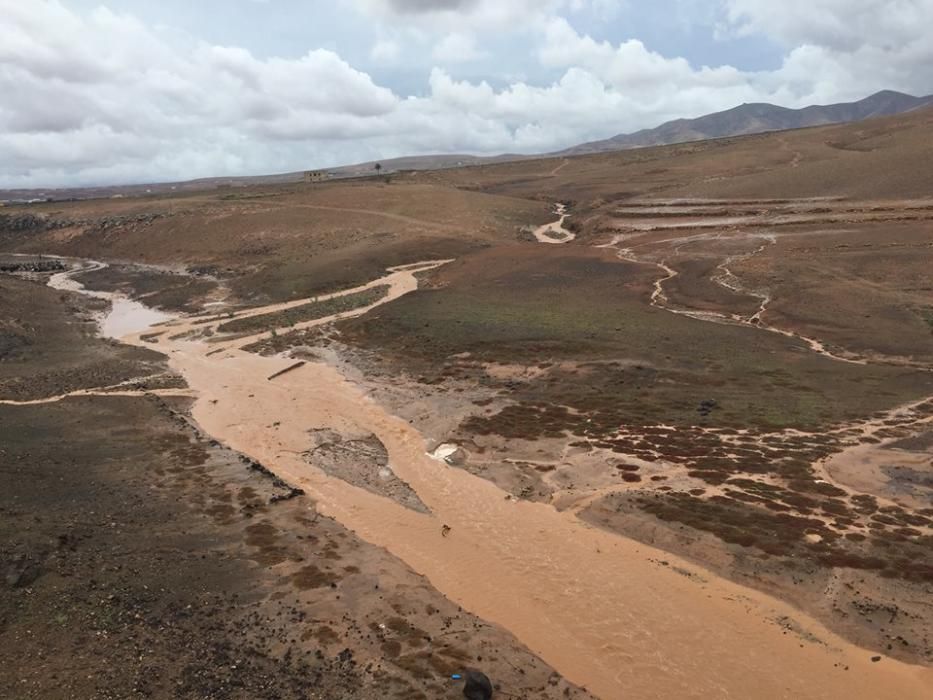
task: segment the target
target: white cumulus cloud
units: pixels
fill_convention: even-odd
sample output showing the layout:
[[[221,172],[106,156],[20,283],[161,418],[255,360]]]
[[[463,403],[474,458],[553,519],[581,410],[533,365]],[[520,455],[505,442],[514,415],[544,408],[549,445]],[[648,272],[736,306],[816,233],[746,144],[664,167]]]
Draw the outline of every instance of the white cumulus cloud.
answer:
[[[439,42],[435,46],[432,52],[433,58],[443,63],[456,63],[469,62],[484,58],[487,54],[478,48],[475,38],[471,35],[460,33],[452,33],[447,35]]]
[[[932,0],[894,0],[881,13],[871,0],[789,0],[781,4],[759,0],[723,0],[716,11],[722,35],[764,36],[786,47],[782,64],[771,70],[744,70],[728,65],[697,65],[680,56],[664,55],[639,38],[608,40],[581,31],[576,13],[610,17],[627,3],[621,0],[339,0],[351,18],[370,18],[355,66],[336,50],[311,47],[283,54],[215,42],[103,6],[82,11],[62,0],[0,0],[0,187],[109,183],[286,171],[432,152],[542,152],[753,101],[770,101],[791,106],[861,97],[881,88],[933,93],[933,44],[925,36],[933,21]],[[418,83],[392,87],[393,70],[414,65]],[[516,40],[526,49],[523,64],[511,64]],[[692,8],[694,0],[671,0],[679,8]],[[334,47],[351,46],[344,36]]]

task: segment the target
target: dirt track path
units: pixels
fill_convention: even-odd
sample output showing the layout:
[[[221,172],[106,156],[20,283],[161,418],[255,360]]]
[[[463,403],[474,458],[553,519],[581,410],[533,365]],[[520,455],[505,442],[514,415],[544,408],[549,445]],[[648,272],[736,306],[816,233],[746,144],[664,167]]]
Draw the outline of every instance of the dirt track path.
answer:
[[[173,389],[127,390],[101,388],[103,389],[85,389],[40,399],[24,400],[0,400],[0,405],[22,406],[39,405],[55,403],[74,397],[88,397],[92,396],[103,397],[139,397],[150,396],[173,397],[194,397],[193,391],[189,389]]]
[[[389,414],[331,366],[311,362],[275,380],[266,379],[293,363],[290,359],[258,357],[231,346],[172,339],[167,332],[147,344],[137,334],[125,340],[161,350],[198,396],[192,413],[206,433],[266,465],[282,477],[305,489],[325,512],[369,541],[385,548],[430,580],[443,594],[483,618],[501,625],[571,680],[604,698],[873,698],[926,699],[933,684],[933,671],[887,659],[872,664],[871,653],[848,643],[784,603],[705,572],[689,578],[676,571],[700,572],[696,567],[666,553],[590,527],[548,505],[512,500],[492,483],[429,457],[424,438],[409,423]],[[309,429],[373,432],[386,446],[394,473],[412,487],[431,512],[422,514],[323,474],[300,456],[310,446]],[[794,619],[820,643],[790,635],[774,621],[783,615]],[[172,331],[195,327],[193,318],[174,324]],[[451,528],[448,538],[441,535],[443,524]],[[659,567],[659,558],[676,566]]]
[[[462,233],[462,227],[458,227],[451,224],[421,219],[379,210],[375,210],[360,208],[340,207],[323,205],[303,204],[289,204],[290,207],[360,214],[382,218],[389,219],[400,222],[460,233]]]
[[[569,159],[564,159],[563,161],[551,170],[548,174],[549,177],[554,177],[558,175],[558,173],[568,165],[569,165],[570,161]]]
[[[836,361],[851,364],[866,365],[874,363],[907,366],[924,371],[933,371],[930,367],[912,362],[903,358],[865,357],[849,351],[833,352],[820,340],[770,324],[764,318],[772,298],[769,293],[745,289],[739,278],[727,267],[738,259],[747,259],[763,251],[766,246],[762,246],[752,253],[739,256],[728,256],[717,267],[721,274],[712,278],[713,282],[733,292],[749,294],[760,299],[761,303],[757,312],[749,317],[710,310],[697,310],[675,306],[666,295],[665,285],[678,276],[679,272],[670,266],[666,257],[659,260],[653,255],[638,254],[635,249],[648,244],[624,245],[631,234],[622,234],[613,238],[610,242],[596,247],[615,249],[619,258],[626,261],[658,268],[663,274],[654,281],[650,304],[655,307],[679,315],[702,321],[726,325],[739,325],[777,334],[799,341],[807,346],[810,351]],[[662,243],[678,243],[673,252],[678,253],[679,246],[701,240],[723,240],[725,236],[721,233],[703,233],[682,237],[650,242],[650,246]],[[736,238],[773,238],[770,233],[742,233],[732,236]]]

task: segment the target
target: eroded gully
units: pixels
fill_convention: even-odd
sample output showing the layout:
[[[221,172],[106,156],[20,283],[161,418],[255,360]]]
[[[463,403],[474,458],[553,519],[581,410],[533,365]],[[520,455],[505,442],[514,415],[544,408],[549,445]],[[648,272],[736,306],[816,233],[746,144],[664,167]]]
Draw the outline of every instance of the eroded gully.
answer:
[[[332,366],[312,361],[276,379],[267,379],[294,362],[285,357],[263,357],[241,350],[243,340],[221,343],[183,337],[206,326],[204,317],[178,319],[165,326],[125,335],[123,341],[163,352],[194,393],[193,417],[212,437],[257,460],[313,497],[318,508],[373,544],[380,545],[425,576],[439,591],[471,612],[506,629],[565,676],[606,700],[621,698],[927,698],[933,685],[933,671],[887,658],[873,664],[870,652],[852,645],[784,602],[703,571],[699,578],[677,572],[701,572],[699,568],[668,553],[589,526],[547,504],[515,501],[492,483],[429,456],[425,439],[412,425],[386,411]],[[310,444],[309,429],[373,432],[387,448],[391,470],[414,489],[431,514],[419,513],[322,473],[302,457]],[[443,263],[429,263],[421,267],[394,269],[376,283],[389,284],[392,292],[373,307],[418,287],[414,271]],[[774,621],[786,615],[820,643],[787,633]],[[447,538],[440,534],[443,524],[450,528]],[[331,322],[326,317],[305,326]],[[658,566],[662,558],[673,566]]]

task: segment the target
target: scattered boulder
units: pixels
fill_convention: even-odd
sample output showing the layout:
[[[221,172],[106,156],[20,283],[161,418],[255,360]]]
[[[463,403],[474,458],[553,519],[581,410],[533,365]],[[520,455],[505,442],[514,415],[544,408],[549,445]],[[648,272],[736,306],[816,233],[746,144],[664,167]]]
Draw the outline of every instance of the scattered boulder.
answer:
[[[47,228],[47,219],[28,213],[26,214],[0,214],[0,231],[18,233],[25,232],[40,231]]]
[[[443,443],[436,448],[432,454],[435,459],[441,460],[452,466],[463,466],[467,460],[467,453],[464,449],[453,443]]]
[[[474,670],[467,670],[465,674],[465,684],[463,694],[469,700],[490,700],[493,696],[493,687],[489,678],[481,672]]]
[[[59,260],[47,260],[41,260],[21,261],[0,263],[0,272],[9,273],[27,272],[34,273],[42,273],[63,271],[67,269],[64,263]]]
[[[26,588],[36,581],[42,575],[42,567],[38,562],[25,555],[17,555],[8,565],[4,574],[5,583],[11,588]]]

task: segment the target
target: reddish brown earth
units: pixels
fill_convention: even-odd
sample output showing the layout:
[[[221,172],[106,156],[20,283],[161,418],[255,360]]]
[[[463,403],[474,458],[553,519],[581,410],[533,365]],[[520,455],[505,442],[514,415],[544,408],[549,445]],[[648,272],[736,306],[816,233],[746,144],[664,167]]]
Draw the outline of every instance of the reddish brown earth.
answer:
[[[137,395],[79,396],[33,405],[0,404],[0,493],[0,556],[3,577],[0,590],[0,688],[4,697],[33,698],[223,697],[228,698],[432,698],[461,696],[450,675],[472,666],[483,667],[502,691],[521,698],[586,698],[591,696],[570,686],[505,631],[466,613],[383,549],[371,546],[320,512],[313,498],[300,494],[249,459],[211,440],[189,417],[190,399],[162,399],[152,380],[132,383]],[[3,367],[39,380],[32,395],[48,389],[43,367],[58,362],[54,340],[67,335],[74,368],[71,389],[89,387],[127,364],[140,376],[165,364],[148,364],[153,353],[118,345],[125,358],[111,358],[108,342],[93,338],[73,314],[85,308],[82,298],[59,294],[32,283],[0,278],[5,301],[29,302],[36,310],[22,349],[5,355]],[[17,384],[4,384],[3,399],[9,401]]]
[[[678,610],[705,586],[757,601],[742,633],[746,649],[770,649],[773,664],[755,661],[758,679],[791,668],[804,697],[879,697],[872,688],[903,683],[901,696],[924,695],[933,651],[933,622],[926,601],[933,585],[933,480],[929,441],[933,408],[933,201],[929,167],[931,112],[922,112],[863,123],[577,158],[491,165],[355,183],[257,188],[177,197],[54,204],[4,211],[0,232],[4,251],[68,254],[118,263],[79,278],[91,288],[121,291],[159,307],[195,314],[174,330],[155,331],[141,349],[97,341],[83,345],[55,311],[22,314],[23,282],[4,281],[0,378],[5,398],[34,399],[139,380],[154,394],[185,388],[199,398],[191,412],[206,431],[303,486],[327,516],[327,542],[341,534],[382,577],[387,563],[422,586],[400,587],[396,603],[412,614],[418,597],[450,598],[472,612],[483,643],[458,639],[457,654],[502,660],[492,674],[514,685],[516,666],[541,668],[521,692],[547,686],[550,669],[529,655],[527,647],[574,681],[610,698],[619,679],[650,694],[652,672],[634,663],[611,679],[598,665],[634,652],[609,629],[591,636],[585,602],[616,591],[612,605]],[[728,605],[710,625],[707,648],[688,664],[692,627],[670,628],[646,613],[636,621],[683,678],[701,689],[715,676],[738,692]],[[439,674],[422,673],[373,630],[378,645],[328,621],[340,645],[386,669],[398,686],[437,697],[444,650],[413,645],[409,653]],[[550,535],[556,557],[565,526],[631,562],[631,581],[656,581],[626,589],[610,558],[542,569],[530,562],[548,556],[547,536],[519,535],[534,523]],[[497,606],[484,586],[470,584],[459,568],[473,548],[492,557],[484,567],[504,581],[516,570],[529,572],[538,590]],[[372,621],[382,605],[361,592],[349,608],[330,607],[314,586],[290,604],[307,614]],[[454,260],[416,273],[387,298],[337,301],[333,291],[379,287],[387,268],[427,260]],[[74,403],[143,402],[130,397],[77,396],[55,404],[0,407],[37,425],[65,424],[64,409]],[[297,366],[280,379],[286,399],[308,403],[303,411],[257,422],[251,401],[272,417],[284,399],[267,404],[265,375]],[[580,590],[556,639],[540,601],[567,590]],[[538,243],[556,202],[569,204],[564,245]],[[331,581],[324,561],[301,573],[284,562],[264,564],[288,581]],[[435,488],[449,481],[485,512],[474,522]],[[266,539],[267,531],[216,531],[211,517],[184,529],[199,536]],[[45,433],[25,431],[15,478],[41,463],[29,449]],[[301,648],[325,654],[319,670],[326,696],[330,647],[312,634]],[[524,548],[496,548],[483,519],[526,543]],[[441,442],[459,446],[440,470],[421,459]],[[77,644],[79,628],[66,621],[39,638]],[[22,512],[42,515],[62,506],[36,492]],[[838,678],[819,665],[841,649],[849,670]],[[288,517],[270,526],[308,556]],[[315,391],[344,408],[339,421],[315,402]],[[107,544],[74,580],[85,581],[107,556]],[[380,678],[364,674],[346,697],[359,697]],[[287,429],[294,458],[276,450],[275,435]],[[443,633],[422,616],[408,622],[432,637]],[[184,492],[174,506],[201,509],[197,493]],[[116,452],[139,450],[144,436],[132,436]],[[269,515],[299,507],[296,499],[268,508]],[[275,628],[270,616],[256,621],[255,635]],[[617,573],[578,581],[575,572],[602,571]],[[108,440],[85,444],[89,462]],[[267,669],[287,660],[263,650]],[[79,600],[79,589],[62,589],[61,601]],[[70,684],[78,677],[60,665],[57,677]],[[146,458],[157,469],[166,456],[149,451]],[[242,619],[224,611],[218,618],[225,626]],[[231,471],[216,476],[230,493]],[[773,642],[769,629],[795,643]]]

